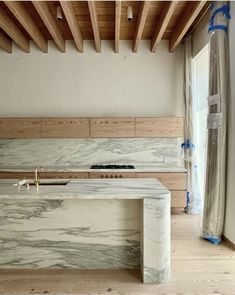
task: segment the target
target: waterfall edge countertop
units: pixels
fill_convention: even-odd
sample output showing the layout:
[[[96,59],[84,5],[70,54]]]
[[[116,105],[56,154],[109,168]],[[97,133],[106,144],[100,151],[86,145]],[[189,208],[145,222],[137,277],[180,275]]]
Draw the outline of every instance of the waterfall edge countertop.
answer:
[[[159,165],[134,165],[136,169],[90,169],[90,166],[52,166],[42,165],[44,170],[44,172],[103,172],[118,173],[131,172],[135,173],[148,172],[186,172],[186,168],[181,165],[172,164],[168,163],[165,164],[161,163],[157,164]],[[33,172],[35,168],[36,164],[33,168],[33,166],[0,166],[0,172]]]
[[[157,199],[160,195],[169,194],[169,190],[158,181],[155,179],[89,179],[67,180],[60,180],[56,179],[45,180],[41,179],[41,184],[39,184],[39,191],[37,191],[35,186],[31,185],[29,190],[24,186],[18,191],[17,187],[12,185],[17,184],[17,180],[11,179],[12,180],[4,179],[0,179],[0,198],[35,199],[72,199],[70,198],[79,199],[139,199],[150,198]],[[29,181],[33,184],[33,180]]]
[[[0,261],[0,269],[45,268],[85,268],[93,267],[95,260],[98,264],[96,268],[127,268],[136,265],[135,260],[139,260],[144,283],[163,283],[169,280],[170,276],[170,193],[161,183],[154,179],[95,179],[73,180],[64,185],[59,184],[59,179],[56,185],[43,185],[43,179],[41,179],[41,185],[38,192],[33,185],[29,190],[23,186],[19,192],[14,185],[14,180],[0,180],[0,193],[2,220],[0,224],[0,239],[4,240]],[[138,221],[140,228],[133,231],[132,216],[140,213]],[[139,234],[140,238],[139,242],[134,238]],[[142,203],[136,207],[137,199]]]

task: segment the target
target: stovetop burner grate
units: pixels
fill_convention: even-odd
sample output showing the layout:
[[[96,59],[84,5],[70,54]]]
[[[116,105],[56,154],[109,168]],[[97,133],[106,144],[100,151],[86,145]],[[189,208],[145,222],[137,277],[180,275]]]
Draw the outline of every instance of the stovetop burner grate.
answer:
[[[119,165],[113,164],[109,164],[107,165],[93,165],[89,168],[92,169],[134,169],[134,166],[132,165]]]

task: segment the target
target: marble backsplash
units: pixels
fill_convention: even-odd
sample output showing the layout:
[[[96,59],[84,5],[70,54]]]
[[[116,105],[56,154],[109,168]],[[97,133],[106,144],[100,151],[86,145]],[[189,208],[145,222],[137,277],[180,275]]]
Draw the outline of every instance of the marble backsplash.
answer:
[[[79,166],[77,167],[89,166],[93,164],[122,164],[145,165],[157,165],[165,163],[177,165],[180,163],[179,156],[182,139],[178,138],[123,138],[115,139],[105,138],[99,139],[95,138],[91,139],[83,139],[0,139],[0,167],[9,166],[33,166],[37,165],[50,166]]]

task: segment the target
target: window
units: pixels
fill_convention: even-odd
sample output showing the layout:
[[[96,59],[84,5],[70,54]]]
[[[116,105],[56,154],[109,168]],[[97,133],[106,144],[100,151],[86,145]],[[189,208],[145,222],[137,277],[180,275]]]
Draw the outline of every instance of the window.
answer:
[[[206,157],[207,133],[207,120],[208,104],[207,99],[209,91],[209,45],[206,45],[193,59],[192,69],[193,71],[192,75],[193,79],[193,117],[194,118],[193,125],[193,129],[195,149],[195,162],[197,166],[198,179],[199,193],[200,196],[204,196],[205,179]]]

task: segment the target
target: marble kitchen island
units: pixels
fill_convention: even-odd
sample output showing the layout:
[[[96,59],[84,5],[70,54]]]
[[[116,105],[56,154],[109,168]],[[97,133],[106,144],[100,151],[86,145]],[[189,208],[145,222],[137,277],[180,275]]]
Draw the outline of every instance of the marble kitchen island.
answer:
[[[13,185],[15,180],[0,180],[0,247],[1,251],[0,262],[0,269],[23,269],[56,268],[97,269],[130,268],[141,268],[144,283],[162,283],[168,281],[170,276],[170,193],[161,183],[154,179],[85,179],[60,183],[57,179],[57,184],[49,185],[41,185],[38,192],[33,185],[28,191],[25,186],[19,191]]]

